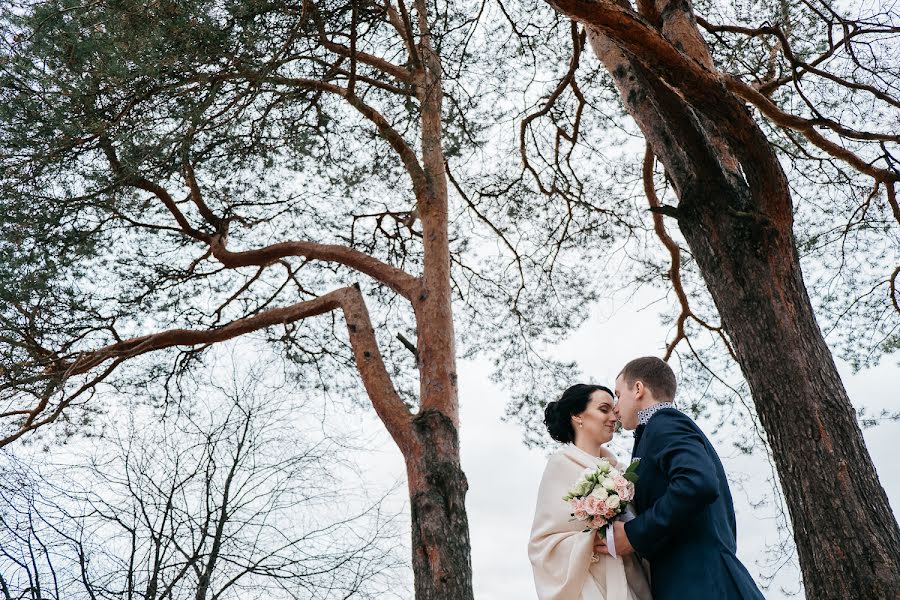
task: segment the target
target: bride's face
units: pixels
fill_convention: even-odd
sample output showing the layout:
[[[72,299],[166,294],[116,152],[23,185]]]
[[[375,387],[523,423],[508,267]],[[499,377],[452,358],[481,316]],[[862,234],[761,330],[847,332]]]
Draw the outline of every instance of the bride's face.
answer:
[[[601,390],[597,390],[592,393],[585,409],[582,413],[573,416],[576,437],[585,436],[591,443],[604,444],[612,440],[615,429],[617,418],[613,409],[614,403],[613,398],[607,393]]]

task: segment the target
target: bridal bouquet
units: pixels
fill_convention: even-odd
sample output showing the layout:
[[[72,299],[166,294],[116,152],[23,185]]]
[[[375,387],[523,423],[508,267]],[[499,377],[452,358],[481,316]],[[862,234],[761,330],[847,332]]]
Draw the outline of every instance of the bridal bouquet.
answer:
[[[584,531],[598,530],[603,536],[609,523],[617,516],[623,513],[634,496],[634,484],[638,478],[635,472],[638,462],[636,458],[623,473],[612,466],[607,460],[602,459],[596,467],[587,467],[563,499],[570,504],[573,520],[583,521],[586,527]]]

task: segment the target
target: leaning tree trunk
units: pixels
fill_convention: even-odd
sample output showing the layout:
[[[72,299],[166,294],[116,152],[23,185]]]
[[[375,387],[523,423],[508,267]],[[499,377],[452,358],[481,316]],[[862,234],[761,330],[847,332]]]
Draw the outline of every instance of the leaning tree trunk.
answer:
[[[730,338],[769,441],[789,510],[808,599],[896,599],[900,593],[900,531],[865,445],[854,411],[818,325],[805,287],[789,224],[756,218],[683,202],[679,210],[679,225],[702,272]],[[740,203],[728,199],[722,204],[734,206]]]
[[[816,320],[803,280],[794,239],[790,189],[775,152],[741,100],[726,89],[697,30],[689,0],[645,2],[647,17],[636,17],[625,0],[601,1],[602,6],[577,0],[547,0],[563,12],[588,25],[590,43],[612,77],[626,110],[635,120],[662,164],[679,200],[677,208],[665,207],[660,211],[676,218],[718,309],[766,431],[791,518],[807,596],[816,600],[897,599],[900,579],[900,532],[863,440],[856,416]]]

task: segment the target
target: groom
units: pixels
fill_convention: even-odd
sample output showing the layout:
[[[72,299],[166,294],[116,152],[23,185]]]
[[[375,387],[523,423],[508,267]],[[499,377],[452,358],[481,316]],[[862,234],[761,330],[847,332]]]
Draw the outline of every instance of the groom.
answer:
[[[640,458],[634,503],[638,516],[628,523],[614,522],[614,540],[617,555],[636,552],[650,563],[652,596],[656,600],[764,600],[749,573],[736,556],[736,525],[731,495],[722,465],[710,442],[694,422],[673,406],[677,382],[671,368],[659,358],[645,357],[631,360],[616,379],[615,392],[618,399],[615,411],[625,429],[636,431],[633,457]],[[606,552],[602,541],[596,550]]]

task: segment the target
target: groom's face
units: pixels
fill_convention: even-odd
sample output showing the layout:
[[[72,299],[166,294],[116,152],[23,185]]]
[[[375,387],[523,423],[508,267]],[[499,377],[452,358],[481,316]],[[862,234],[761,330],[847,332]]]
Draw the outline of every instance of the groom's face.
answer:
[[[638,385],[633,385],[630,389],[627,382],[621,374],[615,381],[615,394],[617,399],[615,411],[624,429],[629,430],[633,430],[637,427],[639,406],[638,405],[637,391]]]

